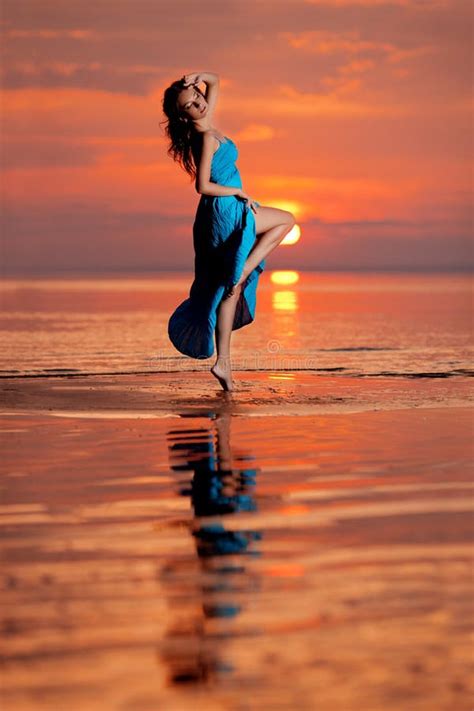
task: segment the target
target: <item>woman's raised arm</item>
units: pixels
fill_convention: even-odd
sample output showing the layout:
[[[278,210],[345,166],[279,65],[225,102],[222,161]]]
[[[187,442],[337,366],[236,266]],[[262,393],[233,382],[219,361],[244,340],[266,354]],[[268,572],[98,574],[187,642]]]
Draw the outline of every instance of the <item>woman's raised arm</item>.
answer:
[[[187,88],[187,86],[196,85],[202,82],[206,83],[206,89],[205,98],[208,105],[208,110],[206,116],[209,118],[212,114],[216,105],[219,92],[220,84],[219,76],[216,73],[206,72],[195,73],[197,72],[182,76]]]

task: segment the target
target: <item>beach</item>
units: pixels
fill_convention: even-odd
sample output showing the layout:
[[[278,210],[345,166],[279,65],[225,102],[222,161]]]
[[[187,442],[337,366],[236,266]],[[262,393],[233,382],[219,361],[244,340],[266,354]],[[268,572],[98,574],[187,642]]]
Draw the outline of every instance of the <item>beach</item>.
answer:
[[[57,708],[155,710],[212,709],[449,710],[472,709],[472,462],[473,458],[472,359],[469,282],[467,275],[359,275],[300,273],[296,283],[282,286],[263,273],[255,323],[233,334],[234,393],[224,393],[208,370],[214,361],[198,362],[179,355],[166,343],[165,319],[186,292],[190,274],[125,278],[12,280],[2,288],[0,372],[2,435],[2,703],[16,711]]]

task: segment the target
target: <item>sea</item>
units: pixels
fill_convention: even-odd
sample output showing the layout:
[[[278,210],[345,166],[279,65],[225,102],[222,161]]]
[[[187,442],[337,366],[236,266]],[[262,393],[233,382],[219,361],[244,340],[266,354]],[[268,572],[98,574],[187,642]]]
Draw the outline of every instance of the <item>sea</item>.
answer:
[[[260,275],[254,322],[232,333],[231,346],[233,369],[242,371],[305,370],[320,372],[338,372],[345,375],[370,375],[454,377],[472,372],[473,345],[472,276],[468,273],[379,273],[274,271]],[[71,375],[195,371],[209,369],[215,359],[194,359],[179,353],[168,340],[167,325],[171,313],[188,295],[194,274],[182,272],[162,272],[144,275],[134,274],[3,279],[0,289],[0,376]]]
[[[261,274],[254,323],[232,333],[232,362],[239,391],[226,394],[207,371],[214,359],[196,360],[176,352],[166,335],[169,316],[190,291],[192,273],[117,274],[7,278],[1,285],[0,366],[2,466],[0,504],[1,560],[2,708],[23,711],[355,711],[470,711],[473,707],[473,537],[472,281],[465,273],[333,273],[274,270]]]

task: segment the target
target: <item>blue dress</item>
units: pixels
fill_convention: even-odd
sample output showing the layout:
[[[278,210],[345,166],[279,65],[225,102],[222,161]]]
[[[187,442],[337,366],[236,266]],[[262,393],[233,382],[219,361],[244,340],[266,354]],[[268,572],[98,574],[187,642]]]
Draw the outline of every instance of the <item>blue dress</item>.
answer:
[[[256,240],[256,231],[254,213],[246,201],[236,196],[217,196],[201,195],[193,225],[194,263],[195,278],[190,288],[189,295],[173,312],[168,323],[168,336],[175,348],[185,355],[198,359],[210,358],[214,352],[214,337],[218,307],[228,289],[240,279],[246,259]],[[226,137],[212,157],[210,176],[210,181],[223,185],[242,188],[241,176],[235,163],[239,152],[233,141]],[[255,317],[258,278],[266,265],[263,259],[247,277],[243,284],[237,301],[232,330],[236,330],[251,323]]]

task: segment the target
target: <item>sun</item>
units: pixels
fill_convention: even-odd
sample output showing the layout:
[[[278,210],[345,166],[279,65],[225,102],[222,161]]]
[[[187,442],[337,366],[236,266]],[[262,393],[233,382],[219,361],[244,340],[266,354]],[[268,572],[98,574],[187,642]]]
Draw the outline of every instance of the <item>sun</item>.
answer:
[[[301,229],[299,225],[295,224],[289,233],[285,236],[280,245],[292,245],[298,242],[301,236]]]
[[[275,199],[269,201],[269,204],[280,209],[292,212],[297,220],[304,212],[304,208],[299,202],[288,200],[281,200]],[[295,224],[289,233],[285,236],[280,245],[291,245],[295,244],[300,240],[301,234],[301,229],[299,225]]]

